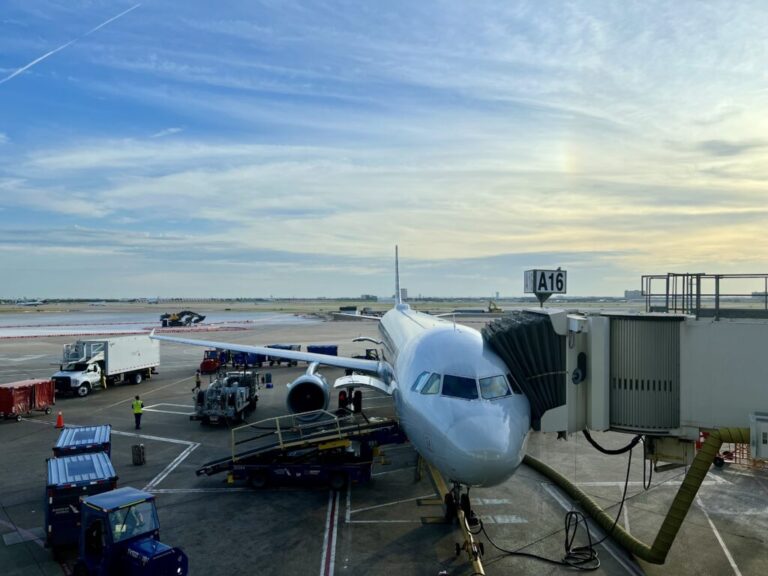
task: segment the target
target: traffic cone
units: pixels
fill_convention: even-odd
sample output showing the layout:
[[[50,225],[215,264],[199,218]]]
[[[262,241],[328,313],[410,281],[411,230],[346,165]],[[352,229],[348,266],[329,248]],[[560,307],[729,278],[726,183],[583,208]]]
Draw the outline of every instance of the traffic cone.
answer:
[[[61,411],[59,411],[57,417],[55,427],[57,429],[63,429],[64,427],[64,423],[63,416]]]

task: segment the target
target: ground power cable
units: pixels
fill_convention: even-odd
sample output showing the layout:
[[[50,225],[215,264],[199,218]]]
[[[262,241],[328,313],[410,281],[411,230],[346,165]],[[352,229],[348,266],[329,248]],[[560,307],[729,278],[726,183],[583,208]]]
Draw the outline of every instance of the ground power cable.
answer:
[[[593,542],[591,532],[586,518],[582,512],[574,510],[568,511],[564,518],[565,527],[564,547],[565,553],[562,559],[558,560],[535,554],[521,551],[522,549],[512,550],[506,549],[495,543],[488,533],[482,520],[478,518],[478,529],[469,531],[475,535],[483,534],[491,545],[506,556],[514,556],[528,558],[553,565],[567,567],[582,571],[594,571],[600,568],[601,564],[595,547],[601,544],[611,536],[620,518],[626,501],[630,475],[633,449],[643,437],[637,436],[625,447],[613,450],[605,449],[597,444],[588,434],[585,429],[585,435],[590,443],[603,453],[620,454],[628,452],[628,461],[623,492],[618,511],[611,527],[600,540]],[[587,545],[574,547],[579,524],[583,522],[587,533]],[[550,537],[560,530],[545,537]]]

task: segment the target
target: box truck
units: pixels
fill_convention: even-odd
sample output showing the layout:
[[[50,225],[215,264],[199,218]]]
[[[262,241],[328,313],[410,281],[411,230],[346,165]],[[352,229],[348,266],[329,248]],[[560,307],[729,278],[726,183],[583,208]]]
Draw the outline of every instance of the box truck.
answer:
[[[83,397],[88,395],[92,390],[104,385],[109,385],[127,382],[138,384],[150,376],[160,362],[159,341],[150,339],[147,335],[111,337],[97,339],[79,340],[73,343],[65,345],[60,370],[53,375],[52,379],[55,383],[57,393],[71,393]]]

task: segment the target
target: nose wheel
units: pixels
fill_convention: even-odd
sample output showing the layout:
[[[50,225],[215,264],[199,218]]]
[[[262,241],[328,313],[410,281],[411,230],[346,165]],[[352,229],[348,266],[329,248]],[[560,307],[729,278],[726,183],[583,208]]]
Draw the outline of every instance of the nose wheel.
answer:
[[[453,488],[445,495],[444,500],[446,508],[446,519],[451,521],[457,518],[459,510],[461,510],[469,526],[477,526],[478,520],[475,514],[472,510],[469,495],[469,488],[464,492],[460,483],[454,483]]]
[[[445,495],[446,517],[449,521],[458,520],[464,539],[463,543],[455,543],[456,556],[459,556],[462,552],[466,553],[468,559],[473,565],[476,574],[485,574],[481,560],[484,553],[484,544],[473,539],[477,532],[472,529],[479,524],[479,520],[471,508],[469,493],[469,487],[465,492],[460,484],[454,483],[453,488]]]

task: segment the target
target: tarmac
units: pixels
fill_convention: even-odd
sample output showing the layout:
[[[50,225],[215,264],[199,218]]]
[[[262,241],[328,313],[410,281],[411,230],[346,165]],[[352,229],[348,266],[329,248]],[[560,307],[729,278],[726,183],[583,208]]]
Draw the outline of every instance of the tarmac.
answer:
[[[162,541],[188,553],[191,575],[273,574],[278,575],[471,575],[474,570],[464,554],[457,555],[455,545],[462,540],[457,526],[443,521],[443,508],[430,502],[439,497],[428,475],[417,477],[416,452],[408,444],[385,447],[385,464],[375,464],[372,482],[335,492],[324,486],[250,488],[245,485],[227,485],[225,476],[197,477],[194,471],[204,463],[231,453],[229,428],[190,421],[195,371],[202,357],[203,348],[162,343],[160,373],[142,384],[118,386],[96,392],[86,398],[58,397],[53,414],[34,413],[20,422],[0,420],[0,571],[5,576],[67,574],[43,546],[45,463],[59,434],[54,427],[56,413],[61,410],[66,426],[112,424],[112,458],[121,486],[135,486],[157,494]],[[724,468],[711,470],[663,566],[636,561],[609,538],[596,547],[601,563],[596,574],[764,574],[768,572],[768,473],[728,463]],[[524,465],[501,486],[471,490],[472,504],[484,523],[485,572],[490,575],[572,573],[573,569],[502,552],[489,539],[502,549],[539,555],[552,560],[563,559],[565,534],[564,515],[573,507],[566,494]],[[618,512],[627,472],[628,456],[603,456],[578,435],[560,441],[552,434],[532,433],[527,451],[565,474],[613,515]],[[631,465],[627,498],[617,522],[643,541],[652,543],[686,469],[655,472],[649,490],[644,490],[642,453],[636,448]],[[341,355],[361,354],[367,345],[350,342],[356,336],[377,336],[374,322],[321,322],[304,325],[265,325],[246,330],[201,335],[206,339],[254,344],[289,343],[338,343]],[[42,337],[0,341],[0,382],[50,376],[57,367],[63,345],[73,337]],[[273,376],[274,388],[261,390],[257,410],[248,418],[251,422],[285,414],[285,386],[306,367],[262,367]],[[370,415],[393,416],[390,399],[374,392],[364,392],[364,411]],[[135,431],[129,402],[138,393],[146,404],[140,432]],[[595,434],[599,442],[616,448],[631,439],[623,434]],[[131,445],[144,443],[148,462],[140,467],[131,463]],[[587,544],[587,532],[582,524],[576,539],[577,545]],[[341,370],[322,370],[330,381],[342,375]],[[593,543],[605,536],[591,524]]]

